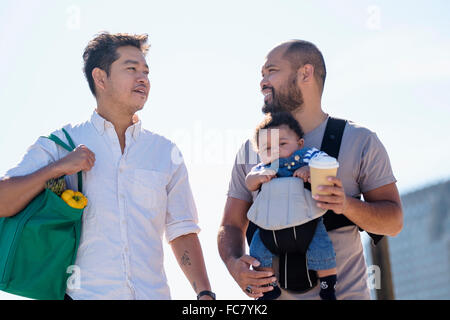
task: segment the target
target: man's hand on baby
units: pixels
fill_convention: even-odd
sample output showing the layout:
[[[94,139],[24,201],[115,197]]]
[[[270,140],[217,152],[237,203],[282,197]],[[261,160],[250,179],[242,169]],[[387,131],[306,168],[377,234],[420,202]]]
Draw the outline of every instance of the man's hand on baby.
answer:
[[[304,182],[308,182],[310,177],[310,173],[309,166],[305,166],[298,169],[294,172],[293,176],[296,177],[303,179]]]

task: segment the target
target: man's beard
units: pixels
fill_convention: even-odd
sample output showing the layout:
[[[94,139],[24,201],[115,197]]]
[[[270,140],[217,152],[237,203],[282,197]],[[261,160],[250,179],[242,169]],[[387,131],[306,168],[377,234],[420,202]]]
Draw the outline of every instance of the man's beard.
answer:
[[[262,112],[266,114],[267,113],[281,112],[283,111],[292,112],[300,107],[304,102],[302,93],[300,89],[297,85],[295,74],[289,78],[287,88],[285,86],[279,89],[277,94],[272,88],[272,100],[269,104],[265,102],[262,108]]]

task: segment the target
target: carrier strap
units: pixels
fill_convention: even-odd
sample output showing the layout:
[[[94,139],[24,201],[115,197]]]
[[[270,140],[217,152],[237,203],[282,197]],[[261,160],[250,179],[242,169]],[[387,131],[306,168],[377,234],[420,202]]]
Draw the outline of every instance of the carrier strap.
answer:
[[[347,121],[343,119],[329,117],[322,142],[320,150],[325,152],[329,155],[338,159],[341,144],[343,135]],[[327,231],[335,230],[342,227],[352,225],[356,225],[348,219],[345,215],[341,214],[335,214],[332,210],[328,210],[324,216],[324,224]],[[372,238],[375,245],[381,240],[383,236],[370,233],[367,234]],[[363,231],[360,227],[359,229]]]

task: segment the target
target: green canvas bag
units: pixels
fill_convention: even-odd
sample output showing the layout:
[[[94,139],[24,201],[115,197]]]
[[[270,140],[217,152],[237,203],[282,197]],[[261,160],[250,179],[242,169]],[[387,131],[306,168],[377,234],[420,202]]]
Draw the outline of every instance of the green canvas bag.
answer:
[[[66,202],[49,189],[45,189],[29,203],[26,208],[14,216],[0,219],[0,290],[13,294],[35,299],[56,300],[63,300],[65,293],[68,279],[70,275],[68,267],[74,265],[76,257],[81,231],[81,221],[83,210],[70,207]],[[47,137],[68,151],[75,149],[75,145],[67,132],[63,129],[70,147],[53,134]],[[82,174],[78,172],[78,190],[82,193]]]

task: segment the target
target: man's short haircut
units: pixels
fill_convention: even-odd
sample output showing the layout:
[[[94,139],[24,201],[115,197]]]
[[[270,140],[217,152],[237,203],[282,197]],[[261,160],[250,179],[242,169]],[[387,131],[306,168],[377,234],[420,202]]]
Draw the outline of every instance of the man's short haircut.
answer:
[[[260,131],[264,129],[276,128],[285,125],[294,132],[296,133],[299,139],[303,138],[304,133],[300,125],[297,120],[293,117],[291,113],[282,111],[282,112],[267,113],[264,119],[256,128],[254,136],[252,143],[256,151],[260,150],[259,149],[259,139]]]
[[[148,34],[137,35],[122,33],[111,34],[107,32],[103,32],[96,35],[88,44],[83,54],[84,66],[83,70],[89,85],[90,89],[94,96],[96,96],[95,86],[92,74],[93,69],[97,67],[105,71],[109,78],[111,64],[119,58],[117,51],[118,47],[131,46],[138,48],[145,56],[150,46],[147,44],[148,38]]]
[[[295,71],[306,64],[310,64],[314,66],[314,75],[317,81],[322,93],[326,77],[326,69],[325,62],[323,56],[321,52],[313,43],[303,40],[292,40],[287,42],[288,46],[283,56],[288,59],[291,64],[293,70]]]

